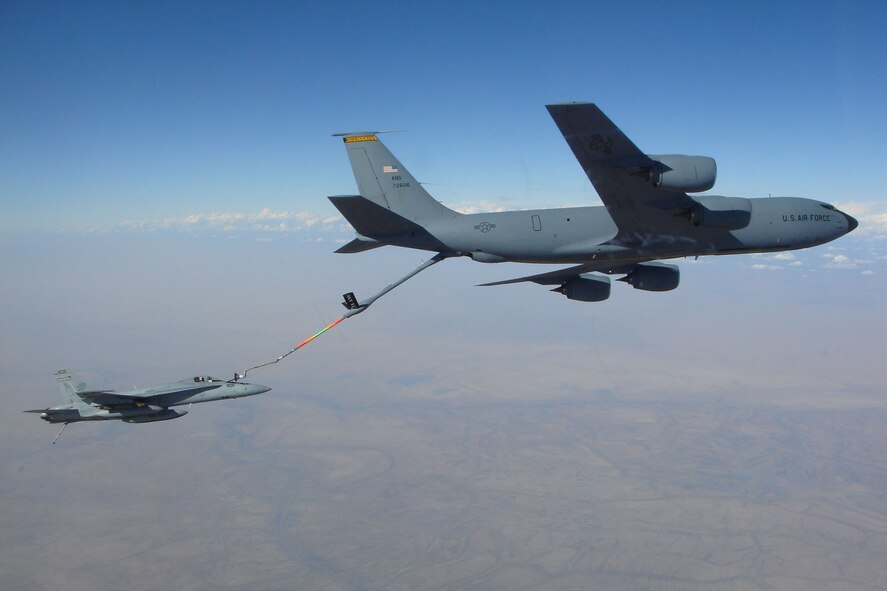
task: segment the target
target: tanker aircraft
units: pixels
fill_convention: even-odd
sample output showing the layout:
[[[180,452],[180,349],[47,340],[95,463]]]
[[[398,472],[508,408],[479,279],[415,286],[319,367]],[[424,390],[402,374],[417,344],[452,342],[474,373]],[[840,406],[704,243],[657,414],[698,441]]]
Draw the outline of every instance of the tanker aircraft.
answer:
[[[774,252],[807,248],[832,241],[856,229],[858,221],[827,203],[799,197],[748,198],[690,194],[708,191],[716,181],[716,160],[703,156],[645,154],[593,103],[548,104],[548,111],[605,205],[471,214],[458,214],[435,200],[378,139],[378,132],[336,134],[343,139],[360,194],[328,197],[358,233],[356,238],[335,252],[356,253],[386,245],[433,251],[440,257],[465,256],[479,262],[561,263],[574,265],[550,272],[483,284],[500,285],[527,281],[550,286],[573,301],[598,302],[610,297],[610,274],[639,290],[668,292],[679,285],[679,267],[659,260],[699,256]]]
[[[44,409],[28,410],[23,412],[39,413],[42,419],[51,423],[68,423],[85,421],[118,420],[128,423],[145,423],[175,419],[187,414],[188,410],[174,410],[169,407],[227,399],[233,399],[255,395],[270,391],[266,386],[202,376],[185,379],[177,382],[124,391],[97,389],[90,388],[84,381],[67,370],[60,370],[55,374],[64,403]]]

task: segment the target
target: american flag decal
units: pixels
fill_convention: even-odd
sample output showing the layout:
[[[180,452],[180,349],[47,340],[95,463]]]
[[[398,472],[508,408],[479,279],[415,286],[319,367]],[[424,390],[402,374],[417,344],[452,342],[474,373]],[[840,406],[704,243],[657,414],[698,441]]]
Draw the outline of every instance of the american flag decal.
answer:
[[[392,166],[388,165],[384,165],[383,168],[383,173],[398,173],[399,171],[397,167]]]

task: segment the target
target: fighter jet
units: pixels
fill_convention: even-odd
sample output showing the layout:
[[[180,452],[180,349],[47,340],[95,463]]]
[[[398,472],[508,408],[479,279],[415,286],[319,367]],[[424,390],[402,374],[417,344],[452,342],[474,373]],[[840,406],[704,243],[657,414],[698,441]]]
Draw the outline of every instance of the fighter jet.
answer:
[[[127,391],[92,389],[82,380],[67,370],[60,370],[55,374],[64,403],[44,409],[28,410],[23,412],[40,413],[41,418],[51,423],[68,423],[84,421],[119,420],[128,423],[143,423],[175,419],[187,414],[188,410],[174,410],[169,407],[226,399],[233,399],[255,395],[270,391],[267,386],[224,380],[206,376],[193,377],[176,382]]]
[[[342,138],[361,194],[328,197],[355,229],[358,237],[335,252],[352,254],[387,245],[433,251],[442,256],[466,256],[478,262],[566,263],[575,265],[555,271],[485,284],[500,285],[527,281],[549,286],[569,299],[593,303],[609,298],[612,274],[640,291],[669,291],[679,285],[679,267],[657,261],[684,257],[773,252],[800,249],[827,243],[856,229],[858,221],[827,203],[798,197],[749,198],[691,194],[706,192],[714,186],[717,170],[715,159],[703,156],[644,154],[596,105],[587,103],[547,105],[547,109],[605,205],[460,215],[436,201],[378,139],[378,132],[336,134]]]

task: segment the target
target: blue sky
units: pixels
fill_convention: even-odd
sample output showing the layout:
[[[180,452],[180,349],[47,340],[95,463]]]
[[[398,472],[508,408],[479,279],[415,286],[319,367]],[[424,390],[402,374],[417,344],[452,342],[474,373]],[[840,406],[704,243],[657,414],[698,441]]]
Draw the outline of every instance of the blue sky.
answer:
[[[496,208],[590,203],[597,199],[542,106],[547,103],[577,100],[596,101],[642,148],[652,152],[701,153],[717,158],[721,177],[713,192],[743,196],[800,195],[841,203],[861,202],[872,216],[887,209],[880,170],[886,160],[887,47],[881,26],[887,13],[884,3],[658,3],[479,3],[334,2],[330,3],[160,2],[128,3],[6,2],[0,10],[0,70],[4,84],[0,99],[0,211],[4,230],[106,228],[216,213],[251,216],[264,210],[324,216],[336,214],[323,197],[355,190],[342,148],[330,133],[360,129],[408,129],[387,143],[436,196],[450,204],[482,203]]]

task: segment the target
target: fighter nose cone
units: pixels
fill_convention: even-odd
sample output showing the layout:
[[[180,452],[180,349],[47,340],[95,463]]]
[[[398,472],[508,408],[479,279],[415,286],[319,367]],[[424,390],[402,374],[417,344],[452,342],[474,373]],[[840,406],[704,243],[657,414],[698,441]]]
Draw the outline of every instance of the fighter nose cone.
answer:
[[[845,213],[843,215],[846,217],[848,225],[848,233],[854,231],[858,226],[858,222],[855,218]]]

